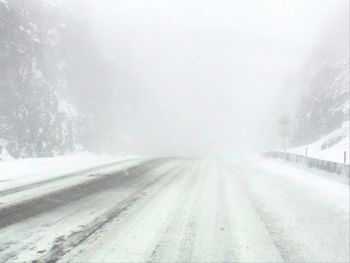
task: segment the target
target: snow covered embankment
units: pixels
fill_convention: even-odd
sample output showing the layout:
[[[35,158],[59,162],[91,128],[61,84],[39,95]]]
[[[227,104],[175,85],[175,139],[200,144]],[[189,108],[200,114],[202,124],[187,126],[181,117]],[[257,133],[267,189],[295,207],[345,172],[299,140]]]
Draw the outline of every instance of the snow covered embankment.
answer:
[[[318,159],[340,163],[344,163],[344,152],[346,152],[346,158],[345,163],[350,165],[349,150],[349,120],[343,123],[341,128],[337,129],[315,142],[311,144],[288,149],[289,153],[301,155],[306,155],[306,147],[307,149],[307,156]]]

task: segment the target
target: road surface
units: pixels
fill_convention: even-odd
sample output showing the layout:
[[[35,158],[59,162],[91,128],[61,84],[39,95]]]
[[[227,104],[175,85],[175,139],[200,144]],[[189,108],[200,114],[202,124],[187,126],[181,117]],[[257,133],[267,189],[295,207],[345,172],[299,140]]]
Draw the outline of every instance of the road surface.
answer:
[[[0,192],[0,262],[38,261],[67,262],[349,262],[349,186],[347,181],[334,179],[330,174],[326,175],[270,160],[184,159],[167,158],[142,161],[124,166],[116,166],[97,173],[60,178],[15,189]]]

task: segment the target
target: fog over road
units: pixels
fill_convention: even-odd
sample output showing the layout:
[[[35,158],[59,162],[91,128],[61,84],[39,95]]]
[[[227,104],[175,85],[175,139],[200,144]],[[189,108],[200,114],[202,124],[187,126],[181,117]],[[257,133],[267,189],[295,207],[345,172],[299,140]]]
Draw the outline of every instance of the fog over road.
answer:
[[[0,192],[0,262],[32,261],[89,262],[278,262],[345,262],[349,261],[349,183],[335,177],[273,161],[256,158],[238,160],[222,159],[184,159],[168,158],[137,161],[113,165],[99,172],[62,178],[7,191]]]

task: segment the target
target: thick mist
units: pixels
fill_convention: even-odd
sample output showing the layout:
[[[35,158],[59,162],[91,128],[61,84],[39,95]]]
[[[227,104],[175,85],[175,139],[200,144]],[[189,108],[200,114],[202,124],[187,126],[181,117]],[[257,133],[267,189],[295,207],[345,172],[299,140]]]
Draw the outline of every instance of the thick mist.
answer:
[[[271,136],[267,142],[265,134],[274,134],[276,118],[279,114],[283,114],[284,107],[275,107],[282,101],[285,106],[295,105],[295,97],[285,92],[287,84],[289,90],[297,89],[298,83],[289,83],[291,76],[298,75],[311,55],[313,49],[329,30],[329,23],[336,23],[337,17],[349,4],[343,0],[276,1],[272,0],[260,1],[198,1],[194,0],[180,1],[143,1],[139,0],[129,1],[109,0],[91,1],[70,1],[73,11],[90,25],[92,35],[96,38],[104,57],[113,67],[115,97],[113,104],[113,114],[106,125],[114,151],[138,154],[161,155],[216,155],[233,154],[262,149],[278,138]],[[104,136],[103,130],[99,136]]]

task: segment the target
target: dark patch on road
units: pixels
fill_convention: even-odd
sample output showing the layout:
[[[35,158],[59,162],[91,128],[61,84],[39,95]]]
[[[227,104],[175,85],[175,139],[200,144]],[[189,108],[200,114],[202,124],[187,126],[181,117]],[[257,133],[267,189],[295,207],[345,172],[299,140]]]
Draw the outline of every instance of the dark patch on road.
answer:
[[[142,187],[135,193],[118,203],[116,207],[112,210],[96,218],[95,220],[88,224],[83,226],[83,228],[71,233],[68,237],[61,236],[56,239],[53,247],[49,250],[47,254],[43,255],[39,260],[39,262],[56,262],[73,249],[80,245],[94,234],[116,218],[121,214],[126,211],[131,207],[139,200],[146,196],[146,190],[152,185],[159,181],[159,176],[150,181]],[[184,169],[182,166],[178,171],[173,174],[167,181],[165,185],[161,190],[162,191],[176,179],[177,179],[178,173]],[[163,174],[169,174],[169,171],[168,171]],[[174,169],[175,168],[171,168],[170,171]]]
[[[56,192],[47,194],[34,199],[29,200],[22,203],[0,209],[0,229],[24,220],[38,215],[69,203],[98,192],[104,191],[107,189],[124,187],[122,186],[126,183],[132,181],[139,177],[146,175],[151,170],[166,161],[164,159],[155,159],[127,169],[127,173],[124,171],[119,171],[113,174],[97,177],[93,179],[71,187],[66,188]]]
[[[76,176],[80,176],[87,173],[96,173],[96,170],[98,170],[106,168],[115,166],[117,164],[126,163],[134,160],[132,159],[128,160],[114,163],[106,164],[91,168],[77,172],[75,172],[56,177],[45,180],[13,188],[1,191],[0,192],[0,196],[2,196],[19,192],[37,187],[44,185],[51,184],[51,183],[59,181]],[[4,180],[1,182],[12,181],[10,180]]]

